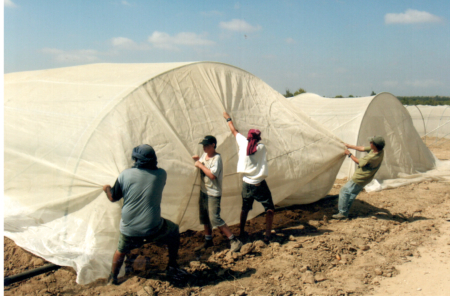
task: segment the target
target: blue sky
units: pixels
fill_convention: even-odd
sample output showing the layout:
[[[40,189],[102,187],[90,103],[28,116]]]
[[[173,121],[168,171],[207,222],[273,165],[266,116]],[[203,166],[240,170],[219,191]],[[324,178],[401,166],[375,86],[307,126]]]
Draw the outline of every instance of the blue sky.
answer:
[[[372,92],[388,91],[397,96],[410,95],[450,95],[450,0],[424,1],[372,1],[368,0],[348,1],[307,0],[303,1],[204,1],[70,0],[4,0],[4,73],[62,67],[92,63],[154,63],[192,61],[217,61],[237,66],[257,76],[282,94],[287,88],[293,91],[301,87],[310,92],[325,96],[343,95],[366,96]]]

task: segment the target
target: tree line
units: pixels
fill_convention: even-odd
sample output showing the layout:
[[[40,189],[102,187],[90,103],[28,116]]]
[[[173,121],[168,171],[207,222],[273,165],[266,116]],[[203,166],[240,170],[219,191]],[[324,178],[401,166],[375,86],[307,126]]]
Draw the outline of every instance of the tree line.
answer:
[[[441,105],[450,105],[450,97],[446,96],[412,96],[408,97],[404,96],[401,96],[397,97],[403,105],[430,105],[434,106]]]
[[[450,96],[435,96],[398,96],[397,99],[404,105],[430,105],[434,106],[441,105],[450,105]],[[288,88],[283,96],[287,98],[295,96],[304,93],[308,92],[304,89],[300,88],[292,93]],[[337,95],[333,98],[342,98],[345,96]],[[370,95],[371,96],[377,95],[373,90]],[[349,98],[356,97],[350,94],[350,95],[346,96]]]

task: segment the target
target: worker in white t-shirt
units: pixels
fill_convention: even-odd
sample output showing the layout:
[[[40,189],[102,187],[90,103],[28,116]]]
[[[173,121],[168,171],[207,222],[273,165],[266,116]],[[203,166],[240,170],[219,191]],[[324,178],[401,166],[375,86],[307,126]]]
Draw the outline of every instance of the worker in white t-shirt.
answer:
[[[243,202],[240,220],[240,237],[245,238],[245,226],[248,214],[252,207],[254,200],[256,200],[262,204],[266,212],[266,233],[264,237],[264,243],[270,243],[273,218],[275,209],[270,191],[265,180],[268,175],[268,166],[267,162],[266,149],[265,145],[259,142],[261,139],[261,132],[256,129],[249,130],[247,138],[238,132],[234,126],[231,118],[225,111],[223,115],[226,120],[231,131],[236,138],[239,147],[237,172],[243,173],[243,181],[242,196]]]
[[[232,233],[228,226],[220,215],[221,207],[220,207],[222,192],[223,166],[221,155],[216,152],[217,139],[213,136],[207,134],[199,144],[202,144],[204,153],[201,157],[195,155],[192,157],[195,162],[195,167],[199,168],[201,172],[201,186],[199,202],[199,216],[200,222],[204,225],[205,235],[205,243],[194,250],[197,252],[202,251],[214,246],[212,238],[212,229],[217,228],[230,239],[230,250],[237,253],[242,246],[242,244]]]

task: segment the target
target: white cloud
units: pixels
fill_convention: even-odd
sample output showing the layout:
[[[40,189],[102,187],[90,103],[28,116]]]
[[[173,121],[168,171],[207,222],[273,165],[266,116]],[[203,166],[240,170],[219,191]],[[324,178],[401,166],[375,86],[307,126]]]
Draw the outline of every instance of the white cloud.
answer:
[[[285,40],[287,44],[294,44],[295,42],[296,41],[292,38],[288,38]]]
[[[112,44],[114,48],[118,49],[133,50],[147,50],[151,48],[147,44],[142,44],[140,45],[128,38],[124,37],[115,37],[111,39],[111,44]]]
[[[94,50],[83,50],[65,51],[60,49],[52,48],[45,48],[41,51],[46,54],[52,55],[56,61],[61,62],[92,62],[98,60],[98,51]]]
[[[402,24],[423,23],[431,23],[442,22],[443,20],[442,18],[425,11],[420,11],[411,9],[407,9],[404,13],[387,13],[385,16],[385,24]]]
[[[214,42],[194,33],[190,32],[181,32],[174,36],[172,36],[164,32],[154,31],[152,35],[147,39],[154,47],[163,49],[174,50],[179,50],[178,45],[186,46],[207,46],[214,45]]]
[[[130,6],[132,5],[128,2],[124,0],[125,1],[121,1],[121,4],[125,6]]]
[[[407,81],[406,80],[405,84],[416,88],[427,88],[431,87],[442,86],[443,84],[442,82],[432,79],[427,79],[423,80]]]
[[[203,11],[205,12],[200,12],[201,15],[207,17],[221,16],[222,14],[221,12],[217,11]]]
[[[234,19],[228,22],[220,22],[219,26],[224,29],[241,32],[252,32],[257,31],[262,29],[262,27],[258,25],[259,26],[253,26],[247,23],[246,21],[237,19]]]
[[[4,0],[4,6],[7,7],[17,7],[17,5],[10,0]]]
[[[116,47],[123,47],[123,46],[127,47],[131,46],[135,46],[136,44],[135,42],[128,38],[122,37],[116,37],[111,39],[112,45]]]

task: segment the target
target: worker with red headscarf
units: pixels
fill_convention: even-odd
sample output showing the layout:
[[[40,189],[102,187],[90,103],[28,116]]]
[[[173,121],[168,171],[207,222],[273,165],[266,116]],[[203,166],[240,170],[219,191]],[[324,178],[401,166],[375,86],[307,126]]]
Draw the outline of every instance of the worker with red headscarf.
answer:
[[[231,118],[225,111],[223,115],[226,120],[231,131],[236,138],[239,148],[239,157],[237,171],[243,174],[243,181],[242,196],[243,202],[240,220],[240,238],[245,239],[247,235],[245,228],[248,213],[252,208],[254,200],[260,202],[263,206],[266,212],[266,232],[264,237],[264,241],[267,245],[271,239],[271,234],[273,218],[275,209],[270,191],[265,180],[268,175],[268,167],[266,153],[266,148],[264,144],[260,143],[261,137],[261,131],[257,129],[250,129],[247,138],[238,132],[235,128]]]

